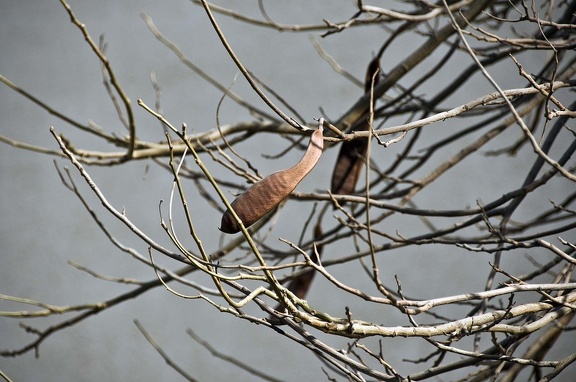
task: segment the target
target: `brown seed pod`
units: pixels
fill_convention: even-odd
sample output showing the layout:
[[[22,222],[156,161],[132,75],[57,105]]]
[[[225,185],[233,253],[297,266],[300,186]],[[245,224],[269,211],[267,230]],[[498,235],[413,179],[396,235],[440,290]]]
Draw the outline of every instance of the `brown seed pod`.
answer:
[[[331,192],[334,194],[348,195],[353,193],[364,163],[368,144],[368,139],[365,138],[342,142],[336,163],[333,171],[331,185]],[[370,63],[367,69],[365,80],[365,92],[369,92],[373,86],[372,82],[374,75],[379,69],[379,61],[380,57],[376,57]],[[368,120],[368,115],[365,114],[353,124],[351,130],[354,131],[365,131],[369,129]],[[377,84],[379,77],[374,77],[374,85]]]
[[[318,161],[322,153],[323,147],[323,130],[322,126],[323,120],[319,122],[319,129],[313,132],[309,144],[305,153],[299,162],[291,168],[275,172],[267,177],[254,184],[232,202],[231,206],[239,217],[245,227],[249,227],[264,216],[285,199],[286,199],[301,181],[314,167]],[[229,208],[223,215],[221,222],[220,230],[225,233],[232,234],[240,231],[240,227]]]
[[[296,296],[301,299],[305,298],[309,290],[315,275],[315,271],[309,271],[298,276],[290,281],[286,288]],[[319,264],[319,258],[322,256],[323,246],[320,242],[310,253],[310,260],[316,264]],[[321,240],[323,233],[319,220],[314,229],[314,240]],[[269,322],[275,325],[284,325],[281,319],[277,319],[276,315],[273,314],[268,317]],[[286,307],[279,303],[274,309],[276,311],[282,313],[286,312]]]
[[[333,171],[331,183],[331,193],[336,194],[349,195],[354,193],[355,187],[362,170],[368,145],[367,139],[354,139],[356,140],[342,142],[336,163]],[[356,131],[366,130],[366,124],[354,124],[359,128],[352,128]]]

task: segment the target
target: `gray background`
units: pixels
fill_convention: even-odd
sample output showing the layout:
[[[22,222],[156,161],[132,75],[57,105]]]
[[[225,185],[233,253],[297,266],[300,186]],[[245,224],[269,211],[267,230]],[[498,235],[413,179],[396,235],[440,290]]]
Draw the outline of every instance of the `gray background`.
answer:
[[[129,301],[49,337],[40,347],[40,358],[36,360],[32,351],[14,359],[0,358],[0,369],[16,381],[179,380],[178,375],[160,358],[132,323],[138,318],[171,357],[199,380],[253,380],[248,374],[218,360],[187,337],[184,330],[189,327],[221,351],[273,374],[304,380],[325,378],[317,362],[307,351],[267,330],[222,314],[200,301],[184,301],[159,288],[133,301]],[[109,243],[74,196],[61,185],[51,158],[0,144],[0,293],[61,305],[103,301],[135,287],[100,281],[66,264],[69,260],[106,275],[147,280],[154,278],[152,271],[119,251]],[[192,61],[228,86],[238,73],[215,36],[202,9],[184,0],[164,1],[72,1],[71,6],[95,39],[103,32],[108,43],[108,57],[133,104],[139,97],[152,107],[155,95],[148,76],[154,70],[163,89],[162,102],[165,115],[177,125],[184,121],[196,132],[215,127],[215,108],[221,94],[182,65],[174,55],[151,35],[138,13],[149,13],[161,31],[180,46]],[[81,122],[94,121],[109,131],[124,132],[101,83],[99,64],[58,1],[0,1],[0,73],[57,110]],[[225,34],[245,65],[290,102],[308,120],[320,116],[319,105],[332,118],[340,116],[362,91],[330,70],[308,40],[313,33],[290,34],[245,25],[217,15]],[[491,258],[444,248],[435,253],[414,253],[414,249],[382,254],[384,280],[391,285],[397,273],[411,293],[423,298],[482,289]],[[162,243],[168,242],[159,226],[158,201],[169,197],[172,176],[145,160],[109,169],[90,166],[89,171],[111,203],[118,209],[125,207],[128,215],[142,230]],[[105,143],[78,132],[4,86],[0,86],[0,132],[5,137],[58,150],[49,130],[50,125],[68,137],[76,147],[108,150]],[[480,198],[488,200],[501,194],[500,181],[518,176],[518,184],[525,174],[513,171],[524,158],[511,159],[508,168],[486,174],[480,183],[474,162],[452,172],[453,181],[436,185],[416,200],[425,204],[427,193],[449,193],[449,199],[437,200],[436,208],[462,207]],[[358,28],[320,42],[348,70],[361,79],[372,53],[379,48],[381,38],[374,39],[374,29]],[[292,2],[269,7],[270,16],[283,23],[319,23],[323,17],[340,22],[355,12],[350,1],[339,1],[328,7],[319,2]],[[432,350],[422,340],[386,339],[388,361],[394,364],[402,359],[423,357]],[[210,251],[217,247],[219,215],[207,207],[193,204],[198,229]],[[362,303],[329,298],[331,285],[318,277],[309,298],[319,307],[341,316],[344,302],[361,311]],[[105,213],[79,177],[75,178],[92,206],[120,240],[145,254],[147,250],[131,233]],[[0,349],[17,349],[34,338],[17,327],[18,320],[0,319]],[[299,186],[302,191],[326,189],[336,150],[327,151],[313,175]],[[164,137],[157,122],[135,105],[139,138],[158,142]],[[280,224],[276,235],[297,241],[303,217],[295,207],[282,213],[289,224]],[[274,154],[286,146],[275,146],[272,135],[242,147],[257,162],[261,153]],[[251,119],[248,114],[227,100],[220,115],[223,124]],[[354,278],[354,264],[331,269],[334,275],[358,287],[369,287],[369,282]],[[406,55],[407,48],[395,43],[382,66],[388,70]],[[472,89],[462,89],[459,99],[472,99],[491,90],[482,80]],[[250,15],[259,16],[256,2],[221,2]],[[232,89],[264,108],[240,78]],[[263,174],[285,166],[284,162],[260,160],[259,169]],[[57,315],[47,320],[26,320],[27,324],[44,328],[63,319]],[[504,88],[515,69],[493,74]],[[1,311],[33,308],[1,301]],[[545,201],[564,194],[562,187],[548,189]],[[330,345],[345,348],[345,340],[335,338],[326,340]],[[398,151],[393,147],[375,157],[385,160]],[[156,261],[175,270],[179,265],[160,258]],[[385,324],[395,320],[367,312]],[[399,220],[397,230],[409,229],[409,223]],[[439,73],[438,82],[450,77],[450,73]],[[434,269],[430,274],[413,268],[416,260],[421,270]],[[61,166],[70,166],[65,160],[57,160]],[[439,125],[450,130],[450,122]],[[410,50],[417,43],[407,41]],[[504,259],[507,266],[515,259]]]

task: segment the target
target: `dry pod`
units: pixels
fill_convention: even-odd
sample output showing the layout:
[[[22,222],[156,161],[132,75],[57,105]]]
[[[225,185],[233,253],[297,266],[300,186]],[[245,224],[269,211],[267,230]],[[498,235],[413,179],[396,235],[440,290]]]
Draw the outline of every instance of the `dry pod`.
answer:
[[[368,139],[361,138],[350,141],[342,142],[336,163],[333,171],[331,183],[331,192],[334,194],[348,195],[353,193],[364,163],[368,144]],[[365,92],[370,92],[374,75],[379,69],[379,57],[375,57],[370,63],[367,70],[365,80]],[[365,131],[369,129],[368,120],[368,115],[364,114],[361,118],[356,121],[352,126],[352,131]],[[379,76],[374,77],[374,86],[378,82]]]
[[[323,121],[321,118],[318,130],[314,131],[310,139],[309,144],[305,153],[299,162],[291,168],[275,172],[267,177],[254,184],[232,202],[231,206],[239,217],[245,227],[249,227],[264,216],[285,199],[286,199],[301,181],[314,167],[318,161],[322,153],[323,147]],[[221,222],[220,230],[225,233],[232,234],[240,231],[240,227],[229,208],[223,215]]]
[[[331,183],[331,192],[334,194],[349,195],[354,193],[354,190],[364,164],[368,143],[367,139],[361,138],[342,142],[336,163],[333,171]],[[363,122],[354,125],[353,130],[359,131],[367,130],[367,123]]]
[[[315,270],[313,270],[302,274],[292,279],[286,288],[296,296],[301,299],[305,298],[310,288],[315,274]],[[319,264],[319,259],[322,255],[323,245],[318,243],[312,250],[310,254],[310,260],[316,264]],[[318,222],[314,230],[314,240],[321,240],[323,234],[320,222]],[[283,325],[283,321],[279,319],[273,313],[268,319],[271,324],[278,325]],[[276,311],[282,313],[286,313],[286,306],[279,304],[273,309]]]

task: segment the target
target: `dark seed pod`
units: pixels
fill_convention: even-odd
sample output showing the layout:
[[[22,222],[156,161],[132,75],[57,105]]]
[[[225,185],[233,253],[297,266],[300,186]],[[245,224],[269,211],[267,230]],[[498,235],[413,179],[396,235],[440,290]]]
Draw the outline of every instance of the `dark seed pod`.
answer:
[[[368,145],[367,139],[354,139],[356,140],[342,142],[339,153],[338,158],[334,167],[331,183],[331,193],[336,194],[349,195],[354,193],[354,190],[362,170]],[[356,131],[366,130],[365,125],[361,125]]]
[[[296,296],[301,299],[305,298],[309,290],[315,275],[315,271],[309,271],[298,276],[289,282],[286,288]],[[323,244],[317,244],[315,250],[313,249],[310,254],[310,260],[316,264],[319,264],[319,259],[322,255],[323,248]],[[320,222],[318,222],[314,230],[314,240],[321,240],[323,234]],[[278,325],[283,325],[283,322],[274,315],[270,315],[268,319],[271,324]],[[278,312],[282,313],[286,312],[286,307],[279,303],[274,309]]]
[[[353,193],[364,163],[368,144],[368,139],[361,138],[350,141],[342,142],[336,163],[333,171],[331,183],[331,192],[334,194],[348,195]],[[379,68],[379,57],[375,57],[370,63],[367,69],[365,80],[365,92],[370,92],[372,85],[372,80],[374,75]],[[353,124],[351,130],[354,131],[365,131],[369,129],[368,120],[368,115],[365,114]],[[374,86],[378,81],[378,77],[374,77]]]

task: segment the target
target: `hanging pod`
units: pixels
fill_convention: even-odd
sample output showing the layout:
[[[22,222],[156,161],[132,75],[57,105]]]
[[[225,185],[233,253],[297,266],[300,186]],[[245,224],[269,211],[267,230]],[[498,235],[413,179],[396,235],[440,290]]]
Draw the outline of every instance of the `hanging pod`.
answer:
[[[245,227],[249,227],[269,212],[289,196],[290,194],[302,180],[314,167],[318,161],[322,153],[323,147],[323,120],[321,119],[319,124],[319,128],[312,133],[309,144],[305,153],[299,162],[292,167],[287,169],[278,171],[261,180],[254,184],[234,200],[231,205]],[[232,234],[240,231],[240,227],[229,208],[222,217],[220,230],[225,233]]]

